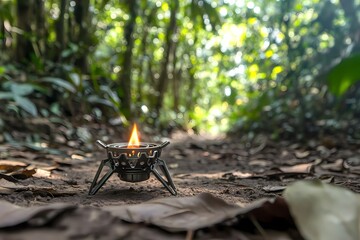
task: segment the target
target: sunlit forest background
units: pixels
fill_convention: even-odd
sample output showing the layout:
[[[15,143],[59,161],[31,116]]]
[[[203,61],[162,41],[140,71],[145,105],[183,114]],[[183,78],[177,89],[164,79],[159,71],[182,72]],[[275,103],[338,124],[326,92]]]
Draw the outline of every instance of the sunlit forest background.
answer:
[[[360,2],[356,0],[237,0],[174,0],[170,1],[150,0],[101,0],[0,0],[0,127],[6,141],[12,138],[12,129],[25,124],[28,119],[48,119],[53,122],[65,121],[74,122],[98,122],[128,126],[135,120],[158,129],[174,128],[195,131],[245,133],[261,132],[268,133],[273,139],[284,137],[298,138],[341,133],[352,139],[360,139],[360,84]]]

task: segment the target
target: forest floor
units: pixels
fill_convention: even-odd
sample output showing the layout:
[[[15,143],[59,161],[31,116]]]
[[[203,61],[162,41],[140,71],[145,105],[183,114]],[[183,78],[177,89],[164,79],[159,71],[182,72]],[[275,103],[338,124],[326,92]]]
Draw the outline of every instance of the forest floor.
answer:
[[[355,145],[350,145],[345,148],[337,147],[335,143],[311,141],[307,144],[293,143],[285,141],[275,142],[259,137],[251,146],[236,138],[211,138],[207,136],[186,136],[182,134],[177,134],[170,140],[171,144],[163,149],[162,157],[166,162],[171,173],[178,192],[178,196],[190,196],[205,192],[210,193],[231,203],[248,203],[259,198],[279,195],[289,183],[302,179],[320,179],[325,182],[344,186],[356,192],[360,192],[360,186],[358,182],[360,175],[360,149]],[[6,175],[13,176],[9,179],[0,179],[0,198],[22,206],[40,205],[56,202],[69,202],[84,205],[98,206],[140,203],[155,198],[165,197],[171,195],[153,175],[148,181],[136,183],[130,183],[122,181],[114,174],[95,196],[88,196],[88,190],[101,161],[106,158],[106,151],[96,146],[93,152],[87,152],[65,146],[59,148],[60,152],[36,152],[26,147],[16,147],[9,145],[1,145],[0,168],[4,170],[14,168]],[[68,153],[66,157],[59,153]]]
[[[178,191],[178,197],[199,195],[201,193],[209,193],[228,202],[243,205],[264,197],[272,197],[281,195],[283,190],[291,183],[301,179],[319,179],[324,182],[342,186],[360,193],[360,151],[357,145],[341,145],[334,139],[310,140],[306,144],[283,141],[272,141],[264,136],[258,137],[250,143],[235,137],[214,137],[194,135],[190,136],[180,133],[172,136],[169,140],[171,144],[163,149],[162,157],[166,162]],[[99,166],[101,160],[106,158],[106,152],[97,146],[91,151],[86,150],[67,144],[56,149],[45,148],[41,151],[35,151],[27,146],[20,146],[4,144],[0,146],[0,173],[0,199],[23,207],[42,206],[57,202],[94,207],[113,206],[142,203],[151,199],[168,197],[172,196],[153,175],[149,180],[137,183],[130,183],[122,181],[114,174],[100,190],[93,196],[88,195],[90,185]]]

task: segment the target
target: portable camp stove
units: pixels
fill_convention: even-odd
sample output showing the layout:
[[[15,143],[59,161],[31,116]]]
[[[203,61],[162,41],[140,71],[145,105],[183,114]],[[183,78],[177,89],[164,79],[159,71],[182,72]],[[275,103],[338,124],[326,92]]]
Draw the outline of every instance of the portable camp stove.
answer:
[[[136,147],[133,146],[129,147],[128,143],[118,143],[106,144],[99,140],[96,142],[101,146],[106,149],[108,157],[107,159],[101,161],[100,165],[89,190],[89,195],[94,195],[106,182],[112,175],[113,173],[117,173],[120,179],[127,182],[139,182],[147,180],[150,178],[150,173],[153,173],[154,175],[172,195],[177,195],[176,189],[164,160],[160,159],[160,156],[163,148],[167,146],[170,142],[166,141],[160,144],[140,142]],[[98,179],[105,165],[110,168],[106,174],[98,181]],[[157,168],[161,170],[163,176],[158,172]]]

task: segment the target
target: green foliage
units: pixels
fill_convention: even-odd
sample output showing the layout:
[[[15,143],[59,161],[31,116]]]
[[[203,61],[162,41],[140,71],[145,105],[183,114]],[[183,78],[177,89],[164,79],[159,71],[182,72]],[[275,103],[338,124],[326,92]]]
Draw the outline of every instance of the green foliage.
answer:
[[[334,94],[338,96],[344,95],[351,86],[358,81],[360,81],[360,73],[359,69],[360,63],[360,55],[355,55],[344,59],[338,64],[329,72],[328,81],[330,91]]]
[[[173,124],[187,128],[202,129],[213,132],[232,130],[269,131],[275,137],[316,132],[327,123],[344,121],[337,112],[342,103],[349,114],[341,114],[352,119],[360,110],[356,104],[347,104],[358,97],[356,81],[360,78],[356,70],[360,60],[359,51],[357,10],[360,4],[352,1],[282,0],[261,1],[257,0],[235,1],[194,0],[169,2],[152,0],[122,1],[72,1],[67,6],[65,1],[53,1],[39,1],[45,4],[33,15],[35,8],[31,3],[27,13],[22,15],[16,12],[16,1],[0,2],[0,51],[4,52],[0,57],[1,102],[11,111],[36,116],[62,115],[75,118],[90,114],[94,119],[105,121],[120,116],[124,124],[134,119],[165,128]],[[346,96],[344,102],[338,102],[336,96]],[[334,62],[343,58],[341,62],[333,68]],[[163,95],[163,101],[159,105],[158,98]],[[333,95],[328,93],[327,85]]]
[[[31,93],[33,93],[36,88],[34,85],[25,83],[20,84],[18,83],[7,81],[9,82],[4,82],[2,85],[3,92],[0,92],[0,101],[3,100],[9,103],[11,103],[11,101],[14,101],[15,106],[20,108],[33,116],[37,116],[39,114],[35,105],[28,97]]]
[[[46,82],[59,87],[66,91],[69,91],[71,93],[76,93],[76,89],[72,84],[65,80],[60,78],[52,77],[45,77],[41,79],[41,82],[47,83]]]

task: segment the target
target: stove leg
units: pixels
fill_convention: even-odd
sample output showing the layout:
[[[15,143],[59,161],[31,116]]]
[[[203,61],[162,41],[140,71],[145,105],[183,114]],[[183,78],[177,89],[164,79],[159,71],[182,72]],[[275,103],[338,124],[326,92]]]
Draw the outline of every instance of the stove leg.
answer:
[[[162,159],[157,159],[157,163],[156,166],[159,166],[160,169],[164,175],[166,179],[166,180],[161,176],[155,167],[151,169],[152,172],[155,176],[164,186],[172,195],[176,196],[177,194],[176,188],[173,182],[169,172],[166,164],[165,161],[161,160]]]
[[[89,190],[89,195],[95,195],[97,192],[105,183],[111,176],[114,172],[115,170],[110,167],[110,170],[99,180],[101,181],[97,181],[104,166],[110,160],[108,159],[104,160],[102,160],[100,165],[96,174]]]
[[[168,181],[168,182],[173,189],[176,190],[176,188],[172,180],[172,178],[166,164],[164,160],[160,159],[157,160],[160,162],[159,166],[160,168],[164,174]]]

